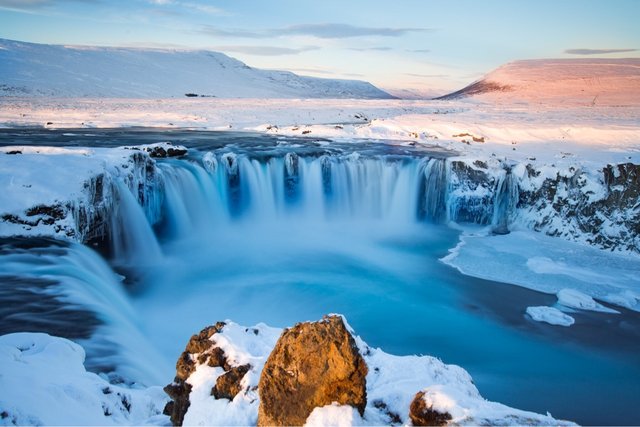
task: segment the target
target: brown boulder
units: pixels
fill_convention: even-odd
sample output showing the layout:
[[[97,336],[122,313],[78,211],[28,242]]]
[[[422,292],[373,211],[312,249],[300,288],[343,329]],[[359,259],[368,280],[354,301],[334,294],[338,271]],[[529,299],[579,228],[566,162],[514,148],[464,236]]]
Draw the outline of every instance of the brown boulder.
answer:
[[[410,406],[410,411],[409,416],[414,426],[445,426],[452,418],[450,414],[446,412],[442,413],[433,409],[424,399],[425,393],[424,391],[420,391],[415,396]]]
[[[261,376],[259,384],[260,403],[258,417],[258,426],[277,425],[303,425],[314,408],[336,403],[356,407],[362,416],[366,405],[366,377],[368,369],[364,360],[360,354],[354,339],[347,329],[342,318],[338,316],[325,316],[320,322],[300,323],[283,332],[265,364]]]

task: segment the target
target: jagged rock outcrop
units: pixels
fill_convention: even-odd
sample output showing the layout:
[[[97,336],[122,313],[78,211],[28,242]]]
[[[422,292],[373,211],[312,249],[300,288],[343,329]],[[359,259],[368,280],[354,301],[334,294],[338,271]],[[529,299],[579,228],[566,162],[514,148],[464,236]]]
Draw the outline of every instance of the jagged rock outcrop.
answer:
[[[415,396],[412,402],[411,401],[409,416],[413,425],[416,426],[442,426],[447,424],[452,418],[450,413],[437,411],[425,398],[426,393],[424,391],[420,391]]]
[[[341,316],[326,316],[319,322],[300,323],[284,331],[264,366],[259,383],[260,403],[258,417],[258,426],[281,425],[303,425],[314,408],[336,403],[356,407],[362,416],[366,403],[366,377],[368,369],[364,360],[360,354],[354,339],[348,330]]]
[[[193,387],[186,382],[189,377],[195,370],[198,364],[206,364],[213,367],[221,367],[227,371],[230,369],[223,350],[216,346],[211,337],[222,330],[225,325],[225,322],[219,322],[214,325],[207,327],[198,334],[191,337],[184,351],[180,356],[176,364],[176,376],[173,382],[164,388],[165,392],[169,395],[172,400],[167,404],[164,410],[165,415],[169,415],[173,425],[177,426],[181,426],[185,415],[190,405],[189,395]]]

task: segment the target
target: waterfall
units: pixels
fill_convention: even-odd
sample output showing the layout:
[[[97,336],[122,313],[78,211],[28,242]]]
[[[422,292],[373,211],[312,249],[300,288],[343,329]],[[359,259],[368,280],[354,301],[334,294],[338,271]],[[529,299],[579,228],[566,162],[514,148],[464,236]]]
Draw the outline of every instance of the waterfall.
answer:
[[[519,195],[519,191],[517,183],[512,173],[510,168],[503,171],[505,172],[499,175],[494,196],[494,204],[492,222],[492,231],[497,234],[508,234],[510,222],[518,203]]]
[[[164,364],[164,359],[155,352],[154,345],[147,340],[138,328],[136,315],[119,279],[99,255],[85,246],[72,242],[60,241],[50,238],[18,238],[0,238],[0,265],[4,266],[0,277],[0,297],[6,305],[2,311],[2,333],[37,330],[76,340],[85,348],[87,354],[86,367],[97,372],[108,372],[125,379],[133,379],[151,384],[161,381],[155,368]],[[9,294],[12,307],[7,302]]]
[[[428,220],[435,223],[440,223],[445,219],[447,211],[448,185],[447,170],[446,161],[442,159],[429,159],[423,169],[424,177],[419,188],[420,201],[419,214],[420,218]]]
[[[226,153],[217,158],[210,152],[203,157],[202,165],[185,161],[166,161],[158,164],[164,185],[163,217],[160,228],[164,237],[187,236],[195,230],[202,231],[230,221],[329,220],[348,220],[371,219],[400,223],[416,222],[420,208],[424,208],[424,202],[419,202],[416,190],[425,179],[430,187],[445,185],[442,162],[433,160],[425,168],[423,160],[412,158],[363,158],[357,155],[305,157],[292,153],[265,159],[257,159],[241,154]],[[438,188],[437,204],[427,196],[429,215],[437,221],[436,211],[443,212],[445,191]]]
[[[116,179],[113,184],[115,188],[115,193],[118,200],[115,211],[112,215],[110,233],[112,241],[113,251],[116,263],[133,266],[140,265],[154,265],[162,259],[162,252],[145,212],[125,183],[120,180]]]

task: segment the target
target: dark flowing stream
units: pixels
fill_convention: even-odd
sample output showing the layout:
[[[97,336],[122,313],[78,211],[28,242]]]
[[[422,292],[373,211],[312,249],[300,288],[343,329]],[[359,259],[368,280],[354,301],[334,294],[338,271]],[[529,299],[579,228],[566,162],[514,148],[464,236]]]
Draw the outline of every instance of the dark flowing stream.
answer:
[[[191,148],[187,158],[157,160],[162,186],[155,205],[143,209],[121,181],[114,185],[120,201],[113,218],[108,259],[82,245],[49,239],[5,238],[0,241],[0,333],[41,330],[75,339],[87,348],[90,369],[117,372],[124,378],[160,385],[173,379],[175,360],[192,334],[217,321],[228,319],[249,326],[259,322],[282,327],[334,312],[343,314],[366,343],[397,355],[427,354],[468,369],[484,398],[586,424],[640,424],[637,406],[640,393],[640,315],[626,310],[619,314],[581,312],[573,314],[577,323],[569,329],[535,322],[525,316],[526,306],[553,305],[555,297],[508,284],[467,277],[439,261],[458,241],[460,231],[447,225],[447,220],[455,220],[456,202],[447,201],[445,158],[456,153],[395,145],[379,141],[344,143],[237,133],[135,129],[49,131],[38,129],[1,129],[0,145],[36,145],[113,147],[167,141]],[[512,188],[505,175],[487,221],[495,226],[503,226]],[[113,271],[128,275],[124,286]],[[149,208],[160,221],[149,223]]]

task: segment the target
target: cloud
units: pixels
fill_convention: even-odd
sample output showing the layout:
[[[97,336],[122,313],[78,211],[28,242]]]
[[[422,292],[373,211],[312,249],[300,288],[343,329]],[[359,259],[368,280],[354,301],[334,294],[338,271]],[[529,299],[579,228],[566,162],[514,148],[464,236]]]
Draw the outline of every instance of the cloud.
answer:
[[[427,49],[405,49],[406,52],[417,53],[428,53],[432,51],[428,49]]]
[[[639,50],[637,49],[588,49],[583,48],[579,49],[568,49],[563,52],[567,54],[584,55],[591,55],[606,54],[615,53],[634,52]]]
[[[257,31],[248,31],[240,29],[221,29],[211,26],[204,26],[201,32],[218,37],[243,38],[264,38],[302,35],[325,39],[334,39],[370,36],[398,37],[411,32],[419,32],[432,31],[431,29],[423,28],[399,28],[377,27],[362,27],[345,24],[328,23],[324,24],[304,24],[272,29],[268,29]]]
[[[238,29],[219,29],[215,27],[208,25],[202,27],[200,32],[209,35],[216,37],[225,38],[264,38],[268,36],[263,33],[249,31]]]
[[[449,75],[443,74],[428,74],[408,73],[404,73],[404,75],[412,77],[425,78],[444,78],[449,77]]]
[[[380,27],[367,27],[355,26],[348,24],[326,23],[324,24],[303,24],[290,26],[281,29],[269,30],[274,35],[307,35],[325,39],[344,38],[371,36],[397,37],[412,32],[420,32],[429,31],[429,29],[423,28],[402,28]]]
[[[365,52],[368,51],[389,51],[394,50],[390,47],[361,47],[363,48],[357,47],[353,47],[355,48],[347,48],[348,50]]]
[[[299,48],[290,48],[270,46],[255,46],[233,45],[231,46],[216,46],[214,49],[226,52],[242,53],[244,54],[260,56],[271,56],[294,55],[309,51],[320,49],[318,46],[307,46]]]
[[[76,3],[96,3],[100,0],[0,0],[0,9],[4,9],[18,11],[33,11],[63,3],[67,3],[71,2]]]
[[[328,75],[332,75],[336,74],[336,72],[324,69],[310,68],[287,68],[287,70],[296,73],[311,73]]]
[[[191,1],[169,0],[148,0],[149,3],[155,6],[163,6],[161,7],[170,6],[185,9],[190,12],[201,13],[212,15],[223,15],[227,13],[224,10],[217,7],[206,4]]]

